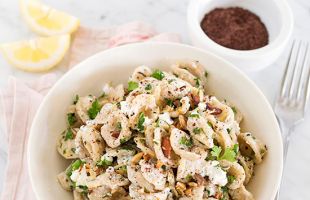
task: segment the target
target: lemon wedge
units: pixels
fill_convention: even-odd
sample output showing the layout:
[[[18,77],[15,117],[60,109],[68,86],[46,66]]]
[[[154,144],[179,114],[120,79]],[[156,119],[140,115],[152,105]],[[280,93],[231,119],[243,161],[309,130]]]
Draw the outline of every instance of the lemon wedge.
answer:
[[[14,42],[12,43],[4,44],[0,46],[4,56],[8,61],[10,63],[14,66],[25,71],[38,72],[46,71],[52,68],[58,64],[62,60],[66,53],[70,45],[70,34],[60,35],[47,37],[43,37],[29,40],[25,41]]]
[[[77,30],[79,24],[79,20],[75,17],[65,13],[49,7],[49,6],[44,5],[37,0],[20,0],[21,13],[25,20],[32,30],[38,34],[45,36],[50,36],[54,35],[72,33]]]

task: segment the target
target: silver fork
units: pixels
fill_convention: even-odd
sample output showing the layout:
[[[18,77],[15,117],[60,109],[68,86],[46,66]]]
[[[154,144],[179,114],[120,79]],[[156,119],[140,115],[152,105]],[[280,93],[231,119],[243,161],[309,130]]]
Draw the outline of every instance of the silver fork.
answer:
[[[294,40],[291,48],[282,81],[281,90],[278,96],[275,106],[275,112],[281,128],[283,140],[283,173],[284,175],[287,153],[289,148],[290,138],[295,128],[299,123],[303,121],[306,109],[309,93],[309,85],[310,71],[308,65],[308,54],[309,44],[305,42],[299,41]],[[276,199],[280,199],[281,189],[280,191],[281,185],[280,186],[276,198]]]

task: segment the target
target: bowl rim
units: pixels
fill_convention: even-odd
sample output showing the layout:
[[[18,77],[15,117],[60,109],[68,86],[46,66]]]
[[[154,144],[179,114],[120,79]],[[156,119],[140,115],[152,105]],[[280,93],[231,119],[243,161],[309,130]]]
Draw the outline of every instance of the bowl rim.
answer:
[[[202,1],[208,2],[215,1],[213,0],[190,0],[187,10],[187,21],[189,30],[198,38],[200,42],[202,42],[204,46],[211,46],[209,47],[222,52],[224,54],[242,58],[250,58],[267,55],[270,51],[274,51],[281,48],[281,47],[288,42],[292,34],[294,25],[294,17],[291,8],[286,0],[272,0],[278,8],[281,14],[280,18],[283,23],[282,24],[280,31],[272,42],[263,47],[257,49],[249,50],[241,50],[231,49],[223,46],[217,43],[211,39],[205,34],[200,25],[201,21],[195,18],[198,13],[198,6]]]
[[[179,48],[186,48],[192,51],[201,52],[199,53],[208,54],[218,60],[219,60],[229,67],[233,69],[236,73],[244,78],[247,82],[256,92],[260,97],[262,99],[262,103],[265,104],[266,108],[274,123],[277,131],[274,133],[279,143],[278,150],[281,155],[283,155],[283,149],[281,133],[279,125],[270,103],[269,103],[267,99],[263,93],[249,77],[241,70],[228,61],[213,53],[199,48],[184,44],[175,43],[169,42],[147,42],[143,43],[134,43],[116,47],[109,49],[101,51],[85,59],[81,62],[76,65],[71,69],[59,78],[44,97],[37,110],[32,122],[27,143],[27,165],[29,176],[30,181],[36,198],[40,197],[36,188],[34,178],[34,174],[32,173],[31,164],[33,160],[33,155],[31,149],[33,138],[35,137],[34,128],[38,122],[39,115],[45,107],[44,106],[52,94],[62,83],[70,74],[75,72],[86,66],[90,62],[105,54],[116,52],[122,49],[129,48],[134,48],[137,46],[169,46]],[[272,190],[272,199],[276,196],[277,191],[280,184],[282,175],[283,167],[283,156],[279,157],[277,161],[280,165],[278,172],[276,175],[277,180],[275,182],[275,186]]]

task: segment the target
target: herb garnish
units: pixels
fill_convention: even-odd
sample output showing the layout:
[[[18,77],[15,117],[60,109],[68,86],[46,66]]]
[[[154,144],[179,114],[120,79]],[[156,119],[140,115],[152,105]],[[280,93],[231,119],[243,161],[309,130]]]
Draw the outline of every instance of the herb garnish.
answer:
[[[95,118],[100,111],[102,106],[100,105],[97,99],[92,103],[92,105],[90,109],[88,109],[88,114],[90,118],[91,119],[95,119]]]
[[[231,109],[232,109],[234,114],[236,115],[237,111],[235,107],[231,107]]]
[[[88,192],[88,187],[85,185],[80,185],[78,186],[82,191],[82,193],[86,195]]]
[[[147,84],[145,88],[145,90],[151,90],[152,89],[152,85],[151,84]]]
[[[142,132],[143,130],[144,132],[144,127],[145,117],[143,112],[141,112],[139,116],[138,121],[137,127],[138,131]]]
[[[104,159],[99,161],[95,164],[98,166],[107,167],[113,164],[111,163],[114,161],[110,161],[108,160]]]
[[[171,107],[173,107],[173,101],[170,99],[166,98],[164,99],[167,105]]]
[[[121,138],[120,141],[121,144],[125,144],[123,143],[127,142],[127,138]]]
[[[227,177],[229,185],[230,184],[233,182],[235,181],[233,180],[237,179],[232,175],[228,175]]]
[[[117,122],[116,126],[116,130],[119,131],[123,130],[122,129],[122,127],[121,122]]]
[[[223,153],[221,146],[215,146],[212,148],[211,155],[214,157],[210,157],[207,159],[226,160],[233,162],[237,159],[236,158],[238,151],[238,146],[237,144],[230,148],[226,148]]]
[[[209,121],[207,123],[213,130],[213,124]]]
[[[79,97],[80,96],[76,95],[74,100],[73,103],[74,105],[78,102],[79,98]]]
[[[188,147],[194,146],[193,145],[193,144],[192,140],[187,138],[188,137],[183,136],[180,140],[179,143]]]
[[[189,180],[190,182],[193,178],[191,174],[187,174],[185,178],[185,180],[189,182]]]
[[[67,141],[68,139],[72,139],[70,140],[74,139],[74,136],[72,131],[71,128],[68,128],[65,135],[65,141]]]
[[[202,128],[199,128],[197,127],[193,129],[194,134],[199,134],[203,131]]]
[[[69,167],[66,172],[66,174],[69,178],[72,174],[72,172],[80,168],[81,166],[84,162],[79,159],[75,161],[69,166]]]
[[[127,87],[128,91],[129,92],[130,92],[137,88],[138,88],[139,83],[138,85],[138,83],[133,81],[129,81],[128,84],[128,89]]]
[[[194,114],[190,114],[189,117],[195,118],[199,118],[199,114],[192,113]]]
[[[156,69],[151,76],[154,78],[159,79],[157,80],[162,80],[165,76],[163,72],[157,69]]]
[[[195,80],[195,86],[198,87],[200,86],[200,79],[198,78],[193,79]]]
[[[74,125],[77,120],[75,114],[76,113],[67,113],[67,120],[70,126]]]

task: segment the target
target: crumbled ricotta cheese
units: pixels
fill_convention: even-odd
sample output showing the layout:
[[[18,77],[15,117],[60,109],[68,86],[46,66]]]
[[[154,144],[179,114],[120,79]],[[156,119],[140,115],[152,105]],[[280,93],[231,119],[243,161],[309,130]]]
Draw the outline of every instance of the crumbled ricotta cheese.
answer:
[[[126,114],[124,115],[129,115],[131,111],[130,108],[129,104],[125,101],[121,101],[120,104],[121,109],[122,113]]]
[[[198,108],[200,112],[204,111],[206,108],[206,104],[201,102],[198,104]]]
[[[167,124],[172,125],[173,124],[173,120],[171,119],[169,113],[165,112],[164,113],[159,115],[159,120],[162,121],[166,122]]]
[[[105,94],[109,94],[111,90],[111,88],[110,84],[105,84],[102,89]]]
[[[206,167],[206,173],[209,178],[209,179],[212,183],[217,185],[224,186],[227,184],[227,179],[226,172],[223,170],[221,168],[218,161],[209,161],[207,166]]]
[[[153,121],[149,118],[145,116],[145,118],[143,119],[145,119],[143,124],[145,128],[146,127],[149,126],[152,122]]]

